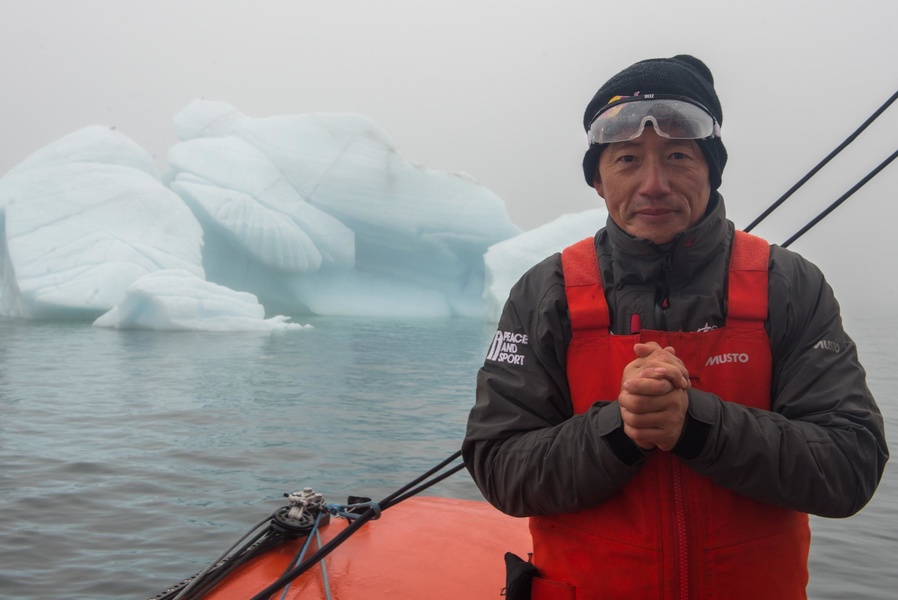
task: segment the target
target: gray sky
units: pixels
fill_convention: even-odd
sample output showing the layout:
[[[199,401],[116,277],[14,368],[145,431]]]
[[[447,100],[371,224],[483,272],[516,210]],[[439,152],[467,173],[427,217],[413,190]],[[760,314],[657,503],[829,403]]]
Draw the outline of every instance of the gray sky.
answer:
[[[246,1],[0,0],[0,70],[3,114],[0,121],[0,174],[7,171],[35,150],[85,125],[112,125],[156,156],[160,166],[174,142],[171,117],[196,97],[226,101],[250,116],[349,111],[368,115],[392,135],[404,157],[435,169],[466,172],[502,197],[514,222],[527,230],[567,213],[591,209],[600,199],[583,183],[580,165],[585,139],[581,126],[583,108],[599,85],[618,70],[644,58],[692,52],[711,67],[724,108],[723,136],[730,155],[721,188],[736,226],[745,226],[879,107],[898,87],[898,40],[893,27],[898,7],[887,0],[756,0],[736,3],[717,0],[536,2],[473,0],[260,0]],[[898,212],[898,164],[892,165],[792,247],[822,267],[845,305],[860,308],[872,301],[882,305],[898,293],[898,273],[890,240]],[[781,243],[898,147],[898,104],[818,177],[754,232]]]

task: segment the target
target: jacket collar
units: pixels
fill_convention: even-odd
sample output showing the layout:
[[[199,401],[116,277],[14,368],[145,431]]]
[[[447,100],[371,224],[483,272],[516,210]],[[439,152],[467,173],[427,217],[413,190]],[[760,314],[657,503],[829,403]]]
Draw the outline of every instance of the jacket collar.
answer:
[[[644,239],[636,238],[622,230],[609,216],[606,223],[605,234],[610,244],[615,274],[614,280],[618,282],[651,280],[657,277],[664,256],[669,254],[671,271],[676,279],[691,278],[696,271],[700,271],[726,250],[732,235],[732,228],[727,220],[723,198],[719,193],[714,192],[705,215],[696,225],[680,234],[670,243],[659,245]]]

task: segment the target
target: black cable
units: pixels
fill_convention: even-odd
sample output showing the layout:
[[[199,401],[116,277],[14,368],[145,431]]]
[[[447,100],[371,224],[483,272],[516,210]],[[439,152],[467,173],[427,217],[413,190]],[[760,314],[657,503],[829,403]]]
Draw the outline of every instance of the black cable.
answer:
[[[285,536],[278,534],[267,539],[251,550],[229,560],[227,568],[219,569],[207,574],[206,579],[199,588],[192,592],[188,598],[195,599],[203,598],[223,580],[231,574],[234,570],[261,555],[281,545],[285,540]]]
[[[265,518],[258,525],[249,531],[223,554],[202,571],[178,585],[156,596],[152,600],[189,600],[201,598],[238,567],[280,545],[289,537],[282,532],[270,529],[258,530],[260,526],[272,518]]]
[[[452,462],[461,456],[461,450],[458,450],[450,456],[437,465],[414,480],[410,482],[384,499],[379,504],[382,509],[392,505],[392,500],[402,494],[409,490],[412,486],[416,485],[435,473],[439,471]]]
[[[819,222],[846,200],[895,159],[898,155],[898,150],[897,150],[849,190],[813,219],[800,230],[782,244],[783,248],[787,247]]]
[[[433,475],[461,456],[462,452],[458,451],[425,473],[377,503],[378,508],[372,507],[367,509],[352,521],[348,526],[319,548],[315,553],[295,567],[286,572],[274,582],[254,596],[250,600],[268,600],[272,594],[277,592],[300,576],[328,555],[356,531],[366,522],[375,518],[383,511],[424,490],[460,470],[464,465],[458,465],[447,472],[440,474],[427,481],[423,481]],[[413,486],[420,484],[417,488]]]
[[[286,527],[278,517],[282,508],[273,515],[261,521],[207,567],[192,577],[156,596],[152,600],[189,600],[202,598],[238,567],[261,555],[290,538],[298,535],[295,528]],[[461,451],[457,451],[437,465],[377,503],[368,503],[369,507],[353,519],[349,525],[311,555],[293,568],[288,568],[281,577],[253,598],[264,599],[281,589],[319,562],[368,521],[379,517],[381,512],[413,496],[443,480],[464,468],[464,464],[460,464],[440,473],[446,467],[461,456]],[[270,524],[263,530],[258,530],[267,520]]]
[[[229,556],[241,553],[254,544],[265,534],[265,530],[259,529],[271,519],[267,516],[254,526],[245,534],[217,558],[210,563],[206,568],[192,577],[187,585],[179,589],[176,594],[172,597],[175,600],[185,600],[195,595],[195,588],[199,587],[209,574],[219,570],[227,561]],[[245,544],[244,543],[254,532],[258,532],[251,540]],[[242,548],[237,548],[242,544],[244,544]]]
[[[749,232],[777,208],[833,158],[852,142],[880,115],[898,98],[898,91],[897,91],[878,109],[853,133],[791,188],[769,207],[758,217],[743,230]]]
[[[443,473],[431,480],[412,490],[395,500],[390,506],[394,505],[418,494],[429,487],[436,484],[461,470],[466,466],[462,463]]]
[[[274,582],[253,597],[252,600],[265,600],[314,566],[334,550],[365,523],[373,518],[376,514],[375,509],[368,509],[354,520],[344,529],[328,542],[320,547],[314,554],[307,559],[303,560],[300,564],[286,572]]]

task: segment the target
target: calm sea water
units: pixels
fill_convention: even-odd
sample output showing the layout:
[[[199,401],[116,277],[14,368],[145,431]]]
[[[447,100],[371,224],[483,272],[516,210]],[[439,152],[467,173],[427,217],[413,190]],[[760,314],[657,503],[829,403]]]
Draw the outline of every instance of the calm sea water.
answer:
[[[382,498],[457,450],[473,395],[474,377],[490,339],[493,326],[471,320],[399,321],[350,319],[313,319],[313,329],[270,334],[221,334],[106,331],[83,324],[0,321],[0,598],[64,599],[146,598],[202,568],[259,520],[283,503],[282,493],[310,485],[334,502],[353,494]],[[898,469],[891,463],[876,497],[860,515],[846,520],[812,520],[811,598],[883,599],[898,595],[898,518]],[[882,322],[868,315],[848,323],[886,418],[891,440],[898,429],[898,412],[890,392],[898,387],[891,342],[898,337],[898,321]],[[431,489],[437,495],[476,499],[480,495],[464,471]]]

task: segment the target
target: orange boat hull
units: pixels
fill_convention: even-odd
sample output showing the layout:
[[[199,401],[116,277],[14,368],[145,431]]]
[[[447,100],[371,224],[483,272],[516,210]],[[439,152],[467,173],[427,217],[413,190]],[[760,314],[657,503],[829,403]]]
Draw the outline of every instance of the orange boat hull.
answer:
[[[413,497],[391,508],[378,520],[368,522],[324,559],[324,568],[317,564],[290,585],[284,597],[280,591],[273,595],[272,599],[333,600],[365,600],[419,598],[457,600],[461,599],[498,597],[505,584],[504,554],[509,550],[525,558],[532,547],[526,519],[508,517],[485,502],[429,497]],[[292,563],[305,540],[299,539],[285,544],[237,569],[206,597],[215,600],[249,599],[279,578]],[[326,543],[346,527],[346,520],[334,518],[321,532],[321,544]],[[307,556],[318,546],[313,542]]]

